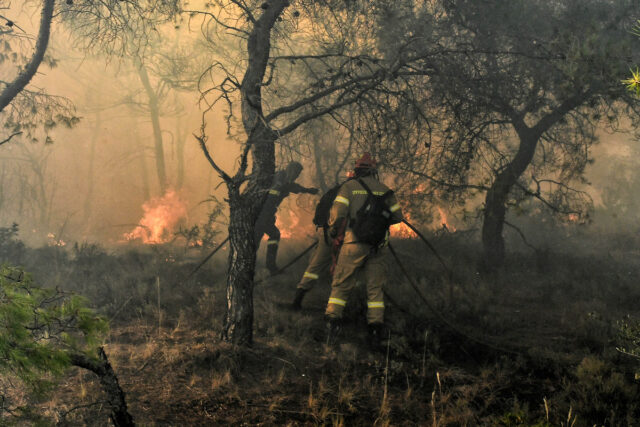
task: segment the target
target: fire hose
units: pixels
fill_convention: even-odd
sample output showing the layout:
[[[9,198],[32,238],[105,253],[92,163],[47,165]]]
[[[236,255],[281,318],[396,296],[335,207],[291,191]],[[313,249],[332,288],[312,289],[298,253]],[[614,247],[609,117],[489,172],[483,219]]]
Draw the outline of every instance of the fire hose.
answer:
[[[452,280],[453,276],[453,271],[448,267],[443,259],[439,254],[435,248],[426,238],[426,237],[410,223],[406,219],[402,219],[402,223],[408,226],[427,246],[434,254],[441,264],[448,275],[449,280]]]
[[[200,262],[184,280],[186,281],[190,279],[200,268],[222,248],[229,239],[229,236],[227,236],[211,253]]]
[[[403,274],[415,292],[426,306],[446,325],[455,332],[464,337],[472,341],[492,349],[498,351],[510,354],[522,354],[516,350],[508,349],[473,336],[463,331],[452,322],[432,304],[429,302],[415,282],[409,274],[394,248],[389,241],[388,246],[392,255]],[[446,264],[433,245],[411,224],[403,218],[402,222],[418,235],[421,239],[434,254],[442,265],[451,280],[452,276],[452,271]],[[320,243],[316,240],[309,246],[277,271],[269,276],[253,282],[259,284],[267,278],[279,274],[297,262]],[[228,236],[205,258],[201,261],[187,277],[186,281],[193,276],[204,264],[220,250],[229,239]],[[385,292],[385,296],[402,311],[415,317],[416,316],[404,309],[397,303]]]
[[[515,350],[505,348],[473,336],[463,331],[452,322],[432,304],[427,299],[420,290],[420,289],[409,274],[392,245],[389,242],[388,246],[397,264],[400,268],[403,274],[415,292],[426,306],[446,325],[461,336],[491,349],[505,353],[518,355],[522,353]],[[396,302],[394,305],[399,306]],[[385,291],[385,295],[388,296]]]
[[[281,273],[289,267],[291,266],[301,259],[301,258],[318,245],[319,242],[316,239],[312,244],[286,264],[275,272],[266,277],[256,281],[254,281],[254,285],[260,283],[269,277],[272,277]]]
[[[281,273],[289,267],[294,264],[315,247],[318,243],[318,240],[313,243],[284,266],[280,268],[274,273],[268,277],[274,276]],[[229,239],[229,237],[227,237],[206,257],[198,264],[186,278],[185,281],[189,280],[202,266],[220,250]],[[261,279],[253,283],[255,284],[265,280]]]

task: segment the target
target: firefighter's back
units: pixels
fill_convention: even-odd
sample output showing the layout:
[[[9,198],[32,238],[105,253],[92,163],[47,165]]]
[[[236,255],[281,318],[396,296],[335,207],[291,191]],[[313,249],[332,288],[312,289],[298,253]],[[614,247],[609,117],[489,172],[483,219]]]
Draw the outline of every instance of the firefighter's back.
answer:
[[[381,196],[387,193],[391,189],[373,176],[367,176],[347,181],[338,193],[349,200],[349,221],[353,222],[357,216],[357,213],[366,202],[369,196],[368,192],[359,181],[362,181],[371,191],[376,196]],[[345,238],[345,243],[353,243],[357,241],[351,227],[347,227]],[[396,208],[397,202],[394,195],[390,194],[386,200],[386,204],[393,213]]]

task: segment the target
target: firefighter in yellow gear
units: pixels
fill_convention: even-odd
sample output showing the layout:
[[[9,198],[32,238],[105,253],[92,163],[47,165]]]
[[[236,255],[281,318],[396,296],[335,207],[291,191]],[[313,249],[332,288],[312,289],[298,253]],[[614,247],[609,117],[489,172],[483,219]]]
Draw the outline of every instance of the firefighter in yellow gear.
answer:
[[[380,182],[377,175],[377,162],[366,152],[355,164],[355,178],[346,182],[340,189],[330,210],[329,227],[330,236],[336,235],[341,227],[346,224],[345,238],[334,272],[330,296],[325,313],[329,321],[328,325],[330,337],[338,332],[345,307],[350,294],[359,281],[366,282],[367,304],[367,322],[369,326],[369,337],[372,344],[379,342],[384,320],[384,307],[383,286],[387,279],[387,265],[385,257],[385,238],[380,245],[375,246],[359,241],[353,230],[354,222],[361,207],[368,201],[370,191],[375,196],[388,195],[383,199],[386,206],[385,212],[388,216],[387,226],[401,221],[403,217],[400,207],[394,195],[387,186]]]
[[[284,170],[279,171],[275,174],[272,187],[269,189],[267,197],[254,227],[254,239],[256,250],[257,251],[264,233],[268,236],[266,256],[266,266],[270,273],[274,274],[278,272],[278,268],[276,264],[277,253],[280,240],[280,231],[276,225],[276,214],[279,204],[291,193],[297,194],[300,193],[317,194],[319,190],[315,188],[307,188],[295,182],[303,169],[302,165],[299,162],[291,161]]]
[[[307,292],[313,288],[315,284],[320,278],[329,274],[330,267],[332,263],[333,240],[329,238],[326,231],[320,227],[317,231],[318,244],[302,277],[296,288],[296,293],[291,307],[295,310],[300,310],[303,298]]]
[[[328,230],[329,211],[331,207],[339,189],[343,184],[339,184],[326,192],[322,197],[317,205],[313,221],[316,226],[318,244],[300,281],[297,285],[296,292],[292,305],[293,310],[300,310],[303,298],[308,291],[312,289],[317,281],[324,276],[329,276],[331,272],[331,267],[337,257],[342,242],[330,237]],[[356,175],[353,171],[349,171],[346,176],[349,180]]]

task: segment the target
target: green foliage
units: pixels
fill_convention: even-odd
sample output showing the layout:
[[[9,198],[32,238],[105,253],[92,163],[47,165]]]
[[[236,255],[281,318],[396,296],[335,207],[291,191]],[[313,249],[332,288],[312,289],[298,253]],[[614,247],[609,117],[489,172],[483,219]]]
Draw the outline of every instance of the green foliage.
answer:
[[[79,296],[62,292],[58,289],[38,288],[33,282],[29,274],[25,274],[22,270],[5,266],[0,269],[0,373],[0,378],[16,378],[22,381],[29,391],[39,394],[46,391],[51,384],[48,378],[60,375],[70,366],[70,355],[82,353],[94,358],[97,354],[96,351],[108,329],[107,322],[88,308],[85,300]]]
[[[617,322],[618,329],[616,350],[640,359],[640,321],[629,316],[627,316]]]
[[[633,68],[630,70],[631,74],[630,78],[622,80],[622,83],[626,85],[627,89],[631,92],[640,97],[640,70],[637,66],[634,72]],[[633,28],[632,33],[640,38],[640,22]]]
[[[631,77],[622,81],[630,92],[634,92],[636,96],[640,96],[640,71],[636,66],[636,70],[631,70]]]

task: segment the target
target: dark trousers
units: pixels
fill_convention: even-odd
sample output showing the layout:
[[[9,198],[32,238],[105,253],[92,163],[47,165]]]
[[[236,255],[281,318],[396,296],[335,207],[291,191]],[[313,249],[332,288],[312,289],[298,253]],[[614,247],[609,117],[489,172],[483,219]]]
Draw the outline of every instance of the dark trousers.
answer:
[[[275,223],[276,221],[275,216],[265,218],[259,218],[258,222],[256,223],[254,239],[256,247],[256,251],[258,250],[261,240],[264,234],[267,234],[268,238],[267,244],[266,263],[266,267],[273,272],[277,271],[276,260],[280,237],[280,232]]]

